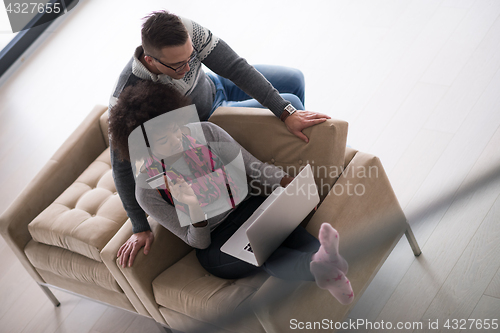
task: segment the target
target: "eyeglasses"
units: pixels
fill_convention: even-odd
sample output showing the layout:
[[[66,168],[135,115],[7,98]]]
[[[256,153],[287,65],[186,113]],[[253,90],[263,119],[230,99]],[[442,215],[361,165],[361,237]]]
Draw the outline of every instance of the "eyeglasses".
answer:
[[[193,52],[188,60],[176,68],[174,68],[170,66],[165,64],[158,59],[150,55],[147,55],[150,57],[154,59],[158,62],[164,66],[173,70],[177,73],[179,73],[183,71],[187,65],[192,63],[197,56],[198,54],[198,52],[193,47]]]

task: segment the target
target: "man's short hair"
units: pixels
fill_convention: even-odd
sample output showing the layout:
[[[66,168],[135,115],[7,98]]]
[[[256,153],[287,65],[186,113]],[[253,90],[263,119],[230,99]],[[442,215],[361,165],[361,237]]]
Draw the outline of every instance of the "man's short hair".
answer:
[[[167,47],[184,45],[188,39],[188,33],[180,18],[177,16],[166,11],[156,11],[145,17],[145,21],[143,24],[141,32],[142,44],[145,53],[153,56],[158,55],[162,48]]]

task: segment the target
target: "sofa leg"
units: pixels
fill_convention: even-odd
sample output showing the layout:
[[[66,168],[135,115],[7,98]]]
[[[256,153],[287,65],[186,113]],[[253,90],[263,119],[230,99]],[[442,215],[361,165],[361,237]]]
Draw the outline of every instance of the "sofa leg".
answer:
[[[38,284],[50,300],[54,305],[56,307],[57,307],[61,304],[60,303],[58,300],[47,286],[42,285]]]
[[[407,222],[407,228],[405,232],[405,234],[411,247],[413,251],[415,256],[419,256],[421,254],[421,250],[418,244],[411,228],[409,224]]]

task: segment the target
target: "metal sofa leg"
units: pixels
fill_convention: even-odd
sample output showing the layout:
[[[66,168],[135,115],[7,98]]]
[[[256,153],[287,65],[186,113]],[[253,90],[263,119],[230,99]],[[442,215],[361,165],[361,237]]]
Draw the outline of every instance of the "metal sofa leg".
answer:
[[[405,234],[411,247],[413,251],[415,256],[419,256],[421,253],[422,252],[418,244],[411,228],[409,224],[407,222],[407,228],[405,232]]]
[[[44,292],[50,300],[54,305],[56,307],[57,307],[61,304],[60,303],[58,300],[47,286],[46,286],[39,284],[39,285]]]

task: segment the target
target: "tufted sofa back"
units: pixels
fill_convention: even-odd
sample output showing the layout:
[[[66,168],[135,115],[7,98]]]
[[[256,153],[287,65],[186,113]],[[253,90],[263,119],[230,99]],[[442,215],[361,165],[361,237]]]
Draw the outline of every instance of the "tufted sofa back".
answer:
[[[107,148],[58,198],[28,225],[29,232],[34,240],[41,243],[66,249],[97,261],[101,261],[100,251],[120,228],[127,219],[127,217],[115,188],[111,169],[109,148]]]

